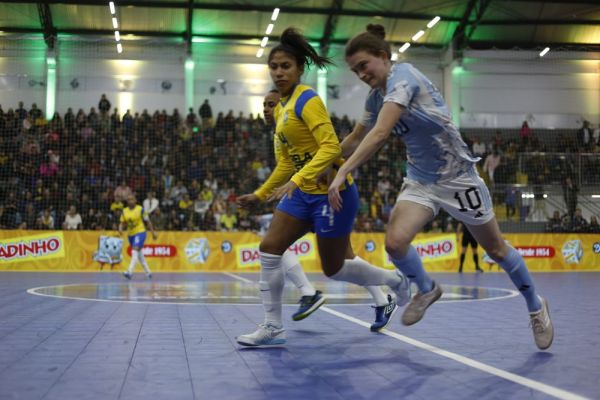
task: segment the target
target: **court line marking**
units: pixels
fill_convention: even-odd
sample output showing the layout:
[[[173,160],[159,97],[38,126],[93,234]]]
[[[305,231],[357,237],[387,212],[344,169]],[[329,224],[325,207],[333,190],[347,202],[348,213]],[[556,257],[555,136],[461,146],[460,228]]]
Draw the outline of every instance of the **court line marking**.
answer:
[[[452,360],[487,373],[535,390],[560,399],[571,400],[590,400],[589,398],[534,380],[491,366],[464,356],[442,349],[386,329],[383,329],[380,333],[418,348]],[[364,327],[369,328],[371,324],[341,312],[332,309],[326,306],[321,306],[320,309],[330,314]]]
[[[474,286],[452,285],[447,286],[457,286],[466,288],[471,289],[500,289],[509,293],[507,295],[489,298],[477,299],[469,299],[459,300],[445,299],[435,303],[441,304],[459,302],[461,303],[479,301],[494,301],[498,300],[507,299],[519,296],[519,292],[516,290],[501,288],[493,288],[480,286],[476,287]],[[220,272],[223,274],[237,280],[247,283],[254,284],[258,284],[257,282],[243,277],[239,275],[233,273],[227,272]],[[341,305],[346,305],[344,304],[338,304]]]
[[[589,398],[534,380],[494,367],[461,355],[437,347],[397,333],[386,329],[379,332],[400,341],[418,348],[452,360],[487,373],[535,390],[560,399],[569,400],[590,400]],[[341,312],[332,309],[327,306],[321,306],[320,310],[324,311],[339,318],[346,320],[369,329],[371,324]],[[255,283],[250,280],[232,273],[224,273],[226,275],[244,282],[251,283]]]

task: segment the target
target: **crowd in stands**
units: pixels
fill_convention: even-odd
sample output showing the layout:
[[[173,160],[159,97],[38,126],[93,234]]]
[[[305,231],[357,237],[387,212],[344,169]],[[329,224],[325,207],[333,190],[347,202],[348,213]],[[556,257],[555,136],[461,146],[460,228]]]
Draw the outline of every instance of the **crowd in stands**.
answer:
[[[57,113],[48,121],[35,103],[27,110],[21,101],[16,108],[0,109],[0,229],[61,229],[115,230],[127,197],[134,193],[150,215],[156,230],[259,230],[257,215],[273,211],[271,203],[251,212],[236,207],[237,195],[253,192],[268,177],[273,168],[272,130],[260,116],[218,112],[215,116],[207,99],[197,112],[191,108],[185,117],[176,110],[133,113],[129,110],[122,116],[103,94],[97,108]],[[372,161],[357,171],[360,194],[359,216],[356,223],[356,231],[383,231],[406,172],[406,152],[401,140],[391,139]],[[501,176],[500,170],[514,167],[512,160],[519,151],[542,151],[543,146],[530,131],[518,141],[505,141],[499,132],[490,143],[483,143],[476,137],[467,141],[474,153],[482,157],[481,167],[492,184]],[[432,232],[456,231],[448,215],[441,214],[426,228]],[[350,132],[354,123],[346,116],[339,118],[332,113],[332,122],[341,139]],[[589,133],[582,136],[587,150],[598,151],[597,137],[588,127]],[[568,171],[564,165],[541,167],[550,176],[556,168]],[[577,215],[573,207],[571,220]],[[576,152],[584,149],[573,145]]]

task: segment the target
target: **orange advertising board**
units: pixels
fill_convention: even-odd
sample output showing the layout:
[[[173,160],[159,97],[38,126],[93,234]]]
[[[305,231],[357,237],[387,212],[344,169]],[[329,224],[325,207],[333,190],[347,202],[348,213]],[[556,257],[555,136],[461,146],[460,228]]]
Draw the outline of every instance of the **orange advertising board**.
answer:
[[[143,252],[153,272],[239,271],[259,271],[258,252],[259,236],[249,232],[159,232],[157,240],[147,239]],[[0,232],[0,271],[96,272],[101,265],[93,260],[101,235],[115,235],[115,232],[79,231],[29,231],[8,230]],[[532,271],[569,271],[600,270],[600,236],[590,234],[506,234],[505,239],[521,253]],[[434,272],[452,272],[457,271],[459,250],[455,234],[419,234],[413,243],[421,256],[427,270]],[[351,236],[355,253],[371,263],[387,268],[393,268],[384,248],[384,235],[380,233],[356,233]],[[289,248],[297,255],[304,269],[309,272],[321,272],[315,235],[309,234],[302,238]],[[123,270],[130,261],[130,250],[127,238],[123,237],[123,261],[117,269]],[[491,261],[480,247],[479,252],[483,265]],[[465,270],[473,270],[470,257],[466,257]]]

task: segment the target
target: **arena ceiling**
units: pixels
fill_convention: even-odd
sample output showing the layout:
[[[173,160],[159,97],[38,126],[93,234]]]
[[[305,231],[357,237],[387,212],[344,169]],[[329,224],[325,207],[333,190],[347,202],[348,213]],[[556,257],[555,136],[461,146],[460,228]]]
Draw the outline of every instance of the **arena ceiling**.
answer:
[[[275,38],[287,25],[301,28],[307,37],[325,49],[331,44],[342,44],[370,23],[379,23],[385,26],[391,42],[399,46],[407,41],[437,15],[442,20],[412,45],[443,49],[452,43],[457,49],[470,48],[475,49],[508,48],[537,49],[549,46],[556,50],[600,51],[600,6],[598,1],[556,0],[537,1],[527,0],[266,0],[259,1],[239,0],[215,0],[209,1],[187,0],[115,1],[120,33],[124,41],[150,38],[167,42],[180,42],[192,49],[192,43],[206,41],[212,43],[260,40],[264,35],[275,6],[281,9],[272,34]],[[43,37],[49,47],[53,47],[57,38],[112,40],[114,33],[108,1],[82,0],[31,1],[15,0],[0,2],[0,35],[5,39],[36,35]]]

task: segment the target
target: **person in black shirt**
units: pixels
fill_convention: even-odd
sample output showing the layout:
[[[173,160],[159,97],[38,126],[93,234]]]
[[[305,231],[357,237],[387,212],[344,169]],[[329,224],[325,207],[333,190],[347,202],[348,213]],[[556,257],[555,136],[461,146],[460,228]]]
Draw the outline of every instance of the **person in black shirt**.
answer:
[[[457,237],[462,232],[461,252],[460,257],[460,262],[458,272],[462,274],[463,266],[468,246],[471,246],[473,258],[477,272],[483,272],[483,269],[480,268],[479,263],[478,253],[477,252],[478,244],[467,228],[460,222],[457,227]]]

